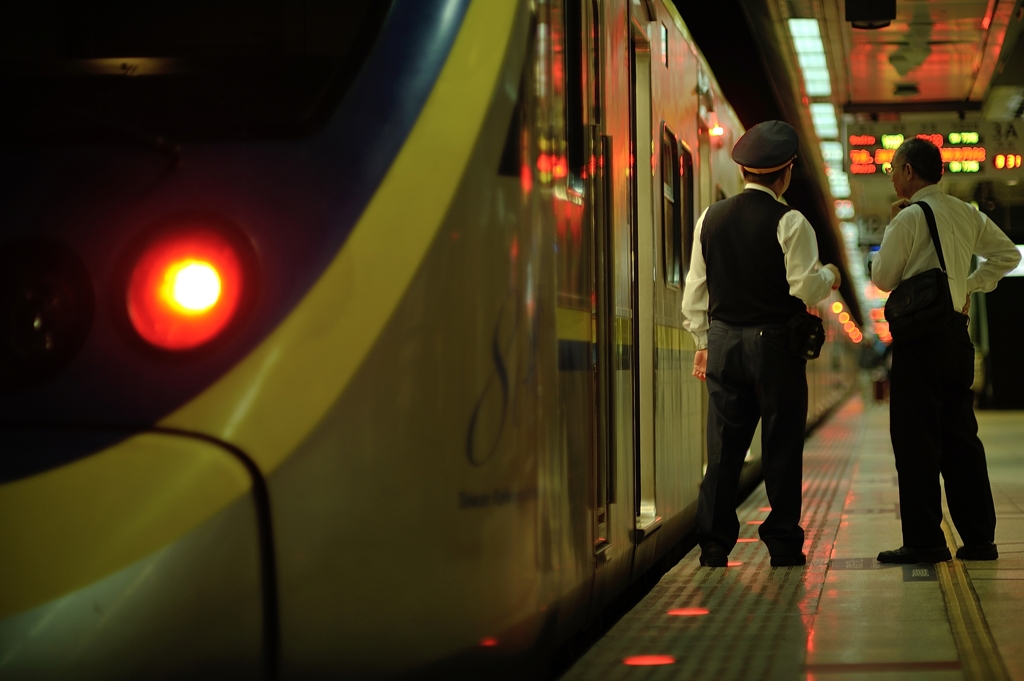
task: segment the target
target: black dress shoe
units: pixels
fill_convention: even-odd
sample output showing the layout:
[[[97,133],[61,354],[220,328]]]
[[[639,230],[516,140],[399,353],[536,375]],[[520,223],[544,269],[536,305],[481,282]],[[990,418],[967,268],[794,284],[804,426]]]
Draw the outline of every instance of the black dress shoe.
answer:
[[[985,544],[971,545],[966,545],[959,548],[956,553],[957,558],[963,560],[995,560],[999,557],[997,547],[994,543],[990,542]]]
[[[701,566],[712,567],[727,567],[728,559],[728,554],[723,546],[716,544],[710,544],[703,548],[699,559]]]
[[[802,552],[798,554],[778,555],[771,555],[771,567],[800,566],[806,565],[806,555]]]
[[[904,546],[898,549],[880,552],[877,557],[878,562],[896,564],[913,564],[945,562],[952,559],[949,549],[945,546],[928,549],[921,549]]]

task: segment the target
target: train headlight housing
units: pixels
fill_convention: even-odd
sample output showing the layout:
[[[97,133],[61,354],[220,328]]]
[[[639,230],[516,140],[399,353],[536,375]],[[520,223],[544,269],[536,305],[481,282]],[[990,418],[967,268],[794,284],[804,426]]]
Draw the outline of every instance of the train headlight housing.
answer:
[[[245,252],[238,239],[215,228],[200,225],[162,231],[141,248],[130,274],[127,287],[127,313],[132,326],[141,338],[155,347],[170,351],[182,351],[197,348],[220,336],[236,317],[246,288],[251,283],[246,281]]]

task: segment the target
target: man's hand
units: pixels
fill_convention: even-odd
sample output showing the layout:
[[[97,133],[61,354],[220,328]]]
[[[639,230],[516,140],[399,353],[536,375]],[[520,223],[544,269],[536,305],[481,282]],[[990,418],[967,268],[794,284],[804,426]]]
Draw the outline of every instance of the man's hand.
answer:
[[[841,284],[841,276],[839,271],[837,267],[833,264],[827,264],[822,267],[825,269],[831,271],[835,278],[833,283],[831,287],[832,290],[838,290]]]
[[[966,300],[965,304],[961,310],[961,313],[965,315],[969,314],[970,306],[971,302],[971,298],[970,294],[967,294]]]
[[[906,199],[901,199],[891,204],[891,215],[890,219],[895,218],[898,213],[903,209],[909,206],[911,202]]]
[[[697,378],[703,381],[706,381],[707,349],[702,349],[695,352],[693,370],[692,375]]]

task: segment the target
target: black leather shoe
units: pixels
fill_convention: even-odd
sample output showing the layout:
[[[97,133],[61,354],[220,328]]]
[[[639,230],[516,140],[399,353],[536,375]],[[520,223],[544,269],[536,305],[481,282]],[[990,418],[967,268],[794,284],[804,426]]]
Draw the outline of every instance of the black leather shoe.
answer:
[[[936,563],[952,560],[948,547],[938,547],[930,549],[921,549],[904,546],[895,550],[883,551],[878,554],[877,559],[881,563],[904,564]]]
[[[956,558],[963,560],[996,560],[998,556],[997,546],[990,542],[986,544],[972,545],[966,545],[959,548],[956,553]]]
[[[701,566],[712,567],[727,567],[728,559],[728,554],[722,546],[717,544],[711,544],[703,548],[699,560]]]
[[[806,565],[806,555],[802,552],[798,554],[780,555],[771,555],[771,567],[777,567],[800,566]]]

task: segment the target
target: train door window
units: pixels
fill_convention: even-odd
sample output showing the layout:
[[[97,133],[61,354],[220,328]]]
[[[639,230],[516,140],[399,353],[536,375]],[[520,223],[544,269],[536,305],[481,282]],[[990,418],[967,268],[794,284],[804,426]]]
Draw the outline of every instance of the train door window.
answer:
[[[588,79],[590,86],[589,90],[591,98],[590,107],[591,106],[589,124],[596,125],[601,122],[601,54],[600,9],[598,0],[591,0],[589,29],[590,37],[590,54]]]
[[[668,40],[668,31],[666,26],[662,23],[660,25],[661,47],[661,60],[664,66],[667,68],[669,63],[668,54],[669,47]]]
[[[661,144],[662,190],[662,213],[663,269],[667,286],[676,288],[680,285],[682,270],[682,245],[680,199],[680,175],[676,168],[681,168],[679,161],[679,142],[670,129],[663,124]]]
[[[564,88],[566,125],[565,133],[566,145],[567,178],[570,188],[582,193],[582,174],[584,163],[584,149],[585,145],[584,130],[585,117],[584,112],[584,69],[583,10],[580,0],[567,0],[564,4],[564,46],[565,68]]]
[[[695,181],[693,157],[689,149],[682,143],[678,143],[678,169],[677,178],[680,190],[678,208],[681,238],[681,279],[685,280],[688,273],[692,252],[695,224],[694,186]]]

